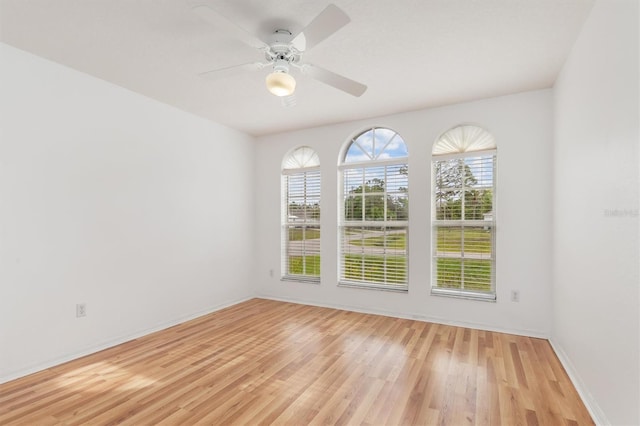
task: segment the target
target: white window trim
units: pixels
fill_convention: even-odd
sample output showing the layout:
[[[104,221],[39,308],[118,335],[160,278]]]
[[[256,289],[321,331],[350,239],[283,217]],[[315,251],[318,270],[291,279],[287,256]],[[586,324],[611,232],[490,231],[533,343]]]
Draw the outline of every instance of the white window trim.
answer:
[[[380,159],[374,159],[363,161],[346,162],[344,157],[352,144],[357,142],[358,136],[344,146],[342,162],[338,165],[339,176],[338,183],[339,187],[338,218],[338,286],[343,287],[400,292],[404,293],[408,292],[409,272],[409,220],[403,221],[389,221],[385,220],[371,221],[354,221],[345,219],[345,203],[346,199],[345,188],[345,170],[362,169],[400,165],[408,167],[408,155],[400,158]],[[406,269],[405,284],[391,284],[368,281],[350,280],[343,277],[345,267],[344,263],[343,240],[345,229],[364,227],[404,228],[406,239],[405,259]],[[386,184],[382,195],[386,200]],[[392,139],[400,135],[396,132]],[[361,135],[372,129],[369,129],[359,134]],[[389,141],[384,147],[389,146]]]
[[[317,173],[318,184],[318,190],[321,191],[321,178],[320,165],[312,165],[314,166],[291,168],[283,168],[281,172],[281,268],[280,281],[286,281],[319,284],[321,281],[321,275],[316,276],[304,274],[295,274],[289,273],[289,260],[288,256],[289,248],[289,233],[290,229],[299,227],[316,229],[321,230],[320,219],[317,221],[303,221],[305,222],[292,221],[289,215],[289,202],[288,181],[290,177],[298,175],[305,174],[305,182],[309,173]],[[291,155],[295,155],[297,151],[302,150],[308,155],[310,152],[317,158],[317,154],[310,148],[305,146],[294,149],[291,153],[286,156],[283,162],[283,167]],[[318,192],[319,197],[321,202],[321,192]]]
[[[430,295],[494,302],[497,300],[496,263],[496,241],[497,193],[496,189],[497,177],[497,151],[493,137],[484,131],[490,138],[494,148],[477,150],[471,149],[466,152],[455,152],[440,154],[433,154],[431,164],[432,170],[431,201],[432,205],[431,228],[432,239],[431,250],[432,282]],[[491,252],[490,256],[491,264],[491,291],[484,292],[462,289],[440,288],[436,287],[437,283],[437,226],[463,227],[470,226],[487,226],[487,221],[481,220],[435,220],[435,166],[436,162],[472,157],[492,157],[493,161],[492,172],[492,219],[490,225],[492,231],[491,236]],[[459,259],[464,259],[463,251]],[[487,143],[486,138],[483,143]]]

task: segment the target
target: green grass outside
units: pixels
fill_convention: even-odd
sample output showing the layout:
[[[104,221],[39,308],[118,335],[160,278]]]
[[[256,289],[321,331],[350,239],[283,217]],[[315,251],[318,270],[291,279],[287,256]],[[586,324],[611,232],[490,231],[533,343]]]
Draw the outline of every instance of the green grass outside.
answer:
[[[464,251],[468,253],[480,253],[484,254],[491,253],[491,231],[474,228],[468,228],[464,230]],[[437,230],[438,233],[437,246],[438,251],[453,252],[461,252],[462,246],[462,231],[458,228],[448,228],[442,227]],[[349,241],[351,245],[371,247],[385,247],[385,236],[378,236]],[[399,249],[406,249],[406,234],[391,234],[386,236],[386,248]]]
[[[320,276],[320,255],[309,255],[305,256],[289,256],[289,274],[293,275],[297,275]]]
[[[406,284],[407,280],[406,256],[386,257],[386,269],[384,256],[372,255],[346,254],[344,258],[344,266],[345,278],[349,280],[396,284]],[[487,260],[442,258],[437,260],[437,288],[461,288],[462,266],[464,264],[465,290],[490,291],[491,287],[491,262]],[[320,276],[320,255],[289,256],[289,274],[297,275]],[[491,253],[491,232],[478,229],[465,229],[465,251],[469,253]],[[438,228],[438,250],[452,252],[461,250],[461,234],[460,229],[450,228]],[[392,234],[386,236],[386,248],[402,249],[406,248],[406,234]],[[358,240],[352,240],[351,244],[359,246],[383,247],[385,243],[385,236],[377,236]],[[297,228],[289,230],[290,241],[302,241],[303,234],[302,229]],[[306,239],[320,238],[320,231],[316,229],[306,229]]]
[[[313,228],[306,228],[306,230],[302,228],[289,228],[289,241],[301,241],[304,239],[308,240],[311,239],[316,239],[320,238],[320,230]]]
[[[384,256],[371,255],[350,255],[345,255],[344,264],[345,278],[349,280],[394,284],[406,284],[406,257],[387,257],[386,262],[387,275],[385,280]],[[486,291],[491,291],[491,261],[466,259],[464,262],[465,290]],[[462,259],[437,259],[437,288],[444,288],[461,289]],[[289,274],[294,275],[320,276],[320,255],[309,255],[307,256],[290,256],[289,261]]]
[[[464,251],[468,253],[491,253],[492,244],[491,237],[491,231],[475,228],[464,228]],[[437,229],[437,250],[447,252],[462,252],[462,233],[460,228],[441,227]]]
[[[437,260],[437,288],[449,288],[458,289],[462,288],[461,282],[463,266],[464,264],[464,289],[469,290],[482,291],[486,292],[491,290],[491,261],[485,260],[463,259],[445,259],[441,258]]]
[[[386,245],[385,242],[385,236],[370,237],[368,238],[357,240],[351,240],[350,244],[358,246],[377,247],[384,247],[394,249],[406,249],[406,234],[390,234],[386,236]]]
[[[344,278],[349,280],[391,284],[407,284],[407,266],[406,257],[402,256],[392,257],[388,257],[373,255],[362,255],[348,254],[344,256]]]

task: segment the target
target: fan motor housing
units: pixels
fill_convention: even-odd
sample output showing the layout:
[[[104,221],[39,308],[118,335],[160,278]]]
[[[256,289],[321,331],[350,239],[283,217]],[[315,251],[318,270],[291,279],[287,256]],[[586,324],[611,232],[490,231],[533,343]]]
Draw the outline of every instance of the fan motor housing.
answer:
[[[289,30],[279,29],[273,32],[273,40],[269,45],[265,52],[266,59],[271,62],[281,62],[294,63],[299,61],[301,53],[296,50],[291,43],[292,38],[292,34]]]

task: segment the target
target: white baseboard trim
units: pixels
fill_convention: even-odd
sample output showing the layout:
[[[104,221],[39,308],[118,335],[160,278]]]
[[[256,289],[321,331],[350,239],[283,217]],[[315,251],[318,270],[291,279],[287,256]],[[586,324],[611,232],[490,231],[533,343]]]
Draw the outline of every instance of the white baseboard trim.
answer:
[[[243,298],[222,303],[198,312],[176,318],[161,323],[156,326],[136,331],[130,334],[119,336],[105,341],[99,344],[90,346],[69,354],[51,359],[45,361],[14,372],[10,372],[0,377],[0,384],[2,384],[50,368],[109,348],[147,335],[188,321],[220,310],[255,298],[254,296]]]
[[[577,372],[570,359],[560,345],[556,344],[550,337],[549,341],[551,346],[564,368],[596,425],[600,426],[611,425],[603,411],[597,403],[587,388]]]
[[[257,298],[321,307],[337,309],[369,314],[380,315],[398,318],[409,319],[446,325],[503,333],[537,338],[548,339],[549,337],[548,333],[535,330],[526,330],[503,328],[480,323],[473,323],[461,321],[454,321],[447,319],[415,313],[403,313],[378,309],[373,309],[365,307],[327,303],[318,303],[313,301],[291,298],[277,297],[258,293]]]

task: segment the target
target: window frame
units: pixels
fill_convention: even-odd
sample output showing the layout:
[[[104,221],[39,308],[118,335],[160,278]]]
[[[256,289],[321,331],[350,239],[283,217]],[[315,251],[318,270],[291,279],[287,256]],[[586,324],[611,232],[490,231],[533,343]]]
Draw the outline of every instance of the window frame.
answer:
[[[497,211],[496,207],[497,165],[497,147],[494,140],[492,148],[486,148],[486,138],[483,142],[483,149],[473,149],[473,143],[466,145],[463,152],[432,154],[431,164],[432,170],[431,201],[431,261],[432,273],[431,294],[437,296],[443,296],[496,302],[496,235]],[[466,219],[465,194],[469,187],[465,187],[465,179],[461,179],[461,184],[460,188],[450,186],[449,191],[460,191],[461,197],[460,211],[461,219],[437,219],[437,202],[436,198],[437,186],[436,172],[437,163],[453,160],[473,159],[481,164],[485,161],[491,161],[491,219]],[[484,291],[463,288],[466,283],[464,279],[465,261],[490,260],[489,291]],[[491,229],[489,259],[481,251],[480,257],[465,257],[465,228],[478,228]],[[438,259],[460,259],[460,288],[438,287]],[[460,256],[453,256],[451,251],[444,254],[438,255],[439,228],[460,228]],[[468,126],[484,132],[481,137],[493,137],[480,126]],[[438,143],[449,132],[445,132],[434,144],[434,152]],[[463,126],[455,126],[451,131]]]
[[[321,195],[321,173],[319,161],[317,154],[311,147],[301,146],[292,150],[285,156],[281,173],[281,269],[280,280],[285,281],[290,281],[314,283],[320,283],[321,279]],[[309,195],[307,190],[310,186],[318,190],[313,194],[317,196],[318,214],[318,219],[309,219],[305,213],[301,221],[297,216],[294,220],[290,214],[291,199],[302,199],[305,206]],[[303,272],[299,274],[291,273],[290,264],[290,234],[293,229],[300,230],[303,234],[301,252],[303,259],[302,264]],[[318,258],[317,267],[318,271],[317,275],[306,273],[307,264],[306,257],[306,232],[311,229],[317,229],[319,236],[316,240],[317,250],[312,251]],[[310,150],[317,163],[311,166],[288,167],[291,157],[302,149]],[[295,177],[302,178],[303,186],[303,193],[292,197],[290,192],[291,186],[291,179]]]
[[[408,185],[408,149],[404,140],[397,132],[392,129],[384,127],[370,127],[349,140],[343,148],[338,169],[339,178],[338,213],[338,285],[342,287],[349,287],[404,292],[408,292],[409,268],[409,215],[407,203],[405,220],[389,220],[388,201],[390,196],[398,192],[387,191],[389,181],[388,172],[390,167],[404,167],[407,176],[404,197],[408,202],[409,198]],[[389,260],[395,257],[387,253],[383,254],[382,272],[385,280],[381,282],[362,279],[360,280],[347,278],[345,273],[347,269],[346,260],[348,255],[361,256],[361,278],[365,276],[366,253],[364,243],[360,254],[344,250],[347,231],[360,229],[361,235],[365,235],[365,227],[367,233],[380,232],[384,242],[384,251],[386,252],[387,237],[395,230],[400,230],[404,236],[404,254],[394,258],[403,258],[403,278],[400,283],[390,283],[394,276],[394,268],[390,264]],[[350,148],[359,138],[369,132],[378,129],[394,132],[394,134],[380,152],[378,156],[385,151],[391,140],[398,136],[407,152],[406,156],[382,159],[374,158],[362,161],[347,161],[347,156]],[[367,170],[384,169],[384,178],[382,185],[383,189],[380,193],[374,190],[373,194],[380,194],[384,202],[383,220],[366,220],[366,203],[367,195],[365,188],[371,184],[367,180]],[[362,181],[360,186],[362,190],[361,210],[362,220],[348,220],[346,210],[346,205],[349,194],[346,187],[346,175],[350,169],[362,174]],[[372,230],[380,227],[379,231]]]

